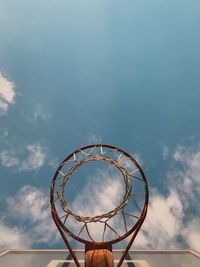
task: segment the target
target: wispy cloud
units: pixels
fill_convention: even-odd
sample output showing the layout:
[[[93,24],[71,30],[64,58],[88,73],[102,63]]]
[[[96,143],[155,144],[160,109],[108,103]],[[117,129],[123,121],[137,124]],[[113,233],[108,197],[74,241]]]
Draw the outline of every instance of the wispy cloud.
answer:
[[[183,226],[183,217],[184,215],[183,210],[183,206],[178,194],[172,190],[165,196],[158,192],[154,191],[151,196],[148,211],[147,217],[141,230],[137,237],[135,245],[138,247],[147,248],[155,248],[153,249],[162,248],[175,248],[180,247],[181,244],[177,241],[181,234],[181,230]]]
[[[50,159],[48,163],[49,166],[51,166],[51,168],[55,170],[58,166],[59,162],[59,160],[56,156],[55,158]]]
[[[162,155],[164,160],[166,160],[168,158],[169,152],[169,148],[166,146],[163,147]]]
[[[195,150],[191,148],[178,146],[174,152],[173,155],[174,160],[179,164],[168,172],[166,181],[166,195],[156,191],[153,192],[150,197],[150,203],[147,218],[136,242],[137,246],[151,248],[172,248],[183,247],[185,246],[193,249],[200,250],[200,245],[199,241],[200,237],[199,230],[200,221],[199,216],[200,212],[199,205],[200,197],[199,193],[200,189],[200,181],[199,177],[200,169],[200,152],[197,145]]]
[[[190,248],[193,248],[199,251],[200,251],[200,247],[199,243],[200,237],[200,233],[199,229],[200,225],[200,220],[199,216],[194,216],[194,218],[193,218],[187,222],[186,226],[183,230],[183,233],[185,237],[186,241]]]
[[[2,150],[4,151],[0,152],[0,160],[2,165],[8,167],[18,166],[19,164],[19,160],[15,155],[15,151],[11,150],[10,151],[6,150]]]
[[[37,170],[41,168],[44,164],[46,156],[45,151],[45,150],[40,144],[36,143],[37,144],[30,144],[26,146],[26,148],[28,152],[29,153],[27,158],[22,161],[19,167],[20,172],[22,170],[30,171],[33,170]]]
[[[4,150],[0,152],[0,160],[2,165],[8,167],[16,167],[18,171],[27,171],[38,170],[44,165],[46,157],[46,153],[45,148],[40,145],[39,143],[34,143],[36,144],[29,144],[25,147],[24,152],[27,155],[23,158],[21,158],[21,154],[16,151],[12,150]]]
[[[179,172],[175,172],[171,174],[171,179],[175,180],[176,179],[180,182],[175,186],[177,186],[179,190],[183,190],[187,195],[188,198],[194,199],[194,197],[198,196],[199,201],[200,199],[200,195],[196,193],[200,192],[200,151],[197,145],[195,151],[191,150],[190,148],[188,149],[185,147],[179,146],[176,150],[173,156],[175,160],[175,161],[179,162],[182,166],[182,168]]]
[[[15,101],[16,92],[15,91],[15,87],[14,83],[8,80],[0,73],[0,114],[2,115],[6,113],[10,105],[14,103]]]
[[[100,142],[102,142],[102,138],[99,136],[93,133],[92,133],[88,138],[87,142],[90,144],[102,143]]]
[[[58,236],[56,228],[51,218],[50,211],[49,199],[48,194],[50,192],[45,192],[35,187],[29,186],[25,186],[20,189],[14,197],[7,197],[4,206],[6,209],[4,213],[5,214],[3,219],[0,223],[0,237],[1,241],[0,248],[15,248],[30,247],[39,244],[44,243],[50,245],[54,244],[58,240]],[[15,226],[10,222],[15,221]]]
[[[0,221],[0,241],[1,239],[0,245],[0,249],[9,248],[14,248],[16,249],[21,248],[25,248],[30,247],[30,241],[29,239],[23,231],[23,229],[20,229],[16,226],[8,226],[7,223],[8,222]]]
[[[31,120],[35,121],[39,119],[44,120],[44,121],[49,119],[50,118],[50,114],[46,111],[43,105],[39,103],[37,103],[34,107],[33,114],[33,118]]]

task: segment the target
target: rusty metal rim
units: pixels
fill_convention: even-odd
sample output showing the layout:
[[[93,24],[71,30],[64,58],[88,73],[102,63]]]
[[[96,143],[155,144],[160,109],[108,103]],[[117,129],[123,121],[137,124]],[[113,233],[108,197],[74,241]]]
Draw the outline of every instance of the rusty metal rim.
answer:
[[[124,170],[120,168],[118,162],[110,158],[109,157],[109,162],[107,158],[108,157],[102,156],[100,159],[98,158],[93,157],[86,159],[81,160],[78,164],[74,166],[69,170],[67,175],[64,177],[68,177],[68,179],[62,182],[62,189],[60,193],[62,195],[64,204],[67,206],[66,202],[64,198],[64,188],[69,178],[73,173],[75,171],[82,165],[88,162],[100,160],[102,161],[106,161],[107,163],[115,166],[121,173],[121,174],[126,182],[125,185],[126,185],[124,195],[123,201],[121,201],[119,205],[112,210],[103,214],[92,216],[90,222],[95,222],[99,221],[94,219],[96,218],[100,218],[100,217],[104,218],[108,218],[108,213],[117,214],[116,210],[120,210],[125,206],[127,202],[131,192],[129,186],[130,186],[130,182],[128,174],[124,172]],[[87,222],[87,220],[88,216],[81,216],[72,212],[68,207],[68,213],[74,217],[74,218],[78,217],[81,219],[82,217],[82,220],[77,219],[78,221],[83,222]],[[66,211],[64,207],[63,209],[65,211]]]
[[[145,200],[142,212],[136,224],[127,232],[123,235],[117,238],[110,241],[104,242],[95,242],[95,244],[100,245],[102,244],[107,245],[113,244],[118,242],[126,238],[132,233],[136,230],[136,232],[138,232],[146,216],[147,212],[148,202],[149,198],[149,194],[147,181],[144,173],[142,169],[136,160],[130,155],[125,151],[117,147],[111,145],[105,144],[92,144],[80,148],[76,150],[66,157],[62,162],[57,169],[56,173],[54,175],[51,186],[50,195],[51,211],[53,219],[58,228],[61,234],[61,230],[61,229],[70,236],[76,240],[82,243],[86,244],[90,243],[94,243],[94,242],[86,240],[77,236],[74,234],[63,224],[58,215],[54,204],[54,188],[57,177],[64,163],[70,159],[73,155],[79,152],[82,150],[88,149],[94,147],[103,147],[110,148],[122,153],[130,159],[135,165],[138,169],[142,177],[144,182],[145,194]],[[62,233],[62,237],[64,237],[64,233]]]

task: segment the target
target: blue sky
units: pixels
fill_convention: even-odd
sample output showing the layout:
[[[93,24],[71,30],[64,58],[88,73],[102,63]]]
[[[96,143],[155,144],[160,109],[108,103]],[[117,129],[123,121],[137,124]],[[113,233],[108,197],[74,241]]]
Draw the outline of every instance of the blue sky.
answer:
[[[31,247],[60,247],[64,246],[57,236],[54,226],[48,228],[43,221],[49,220],[49,207],[48,192],[51,180],[56,168],[63,158],[79,146],[96,142],[109,143],[120,147],[135,155],[141,162],[150,184],[151,196],[149,218],[138,240],[137,246],[158,248],[169,247],[190,247],[199,250],[199,208],[197,204],[199,200],[200,176],[200,136],[199,115],[200,83],[200,56],[199,52],[200,42],[200,1],[163,1],[159,0],[147,1],[94,1],[90,0],[82,1],[21,1],[0,1],[0,119],[1,123],[0,138],[0,177],[1,181],[0,202],[1,209],[0,230],[1,239],[0,248]],[[152,231],[148,235],[145,230],[151,227]],[[167,217],[163,222],[163,210]]]

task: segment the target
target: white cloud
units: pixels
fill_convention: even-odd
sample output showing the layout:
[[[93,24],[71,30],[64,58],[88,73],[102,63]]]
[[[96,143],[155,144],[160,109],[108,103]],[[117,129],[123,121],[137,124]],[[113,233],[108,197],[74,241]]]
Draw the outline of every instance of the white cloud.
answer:
[[[39,103],[35,105],[33,113],[33,119],[34,121],[38,119],[46,120],[50,118],[50,116],[48,112],[46,111],[45,110],[42,104]]]
[[[10,105],[14,103],[15,101],[15,97],[16,93],[14,89],[15,87],[14,83],[13,83],[8,80],[0,73],[0,108],[1,114],[5,114],[7,111]]]
[[[39,189],[35,187],[29,186],[25,186],[20,189],[14,197],[7,197],[5,205],[6,208],[4,222],[0,222],[0,237],[1,241],[0,248],[17,248],[30,247],[37,244],[45,243],[49,246],[53,245],[58,239],[58,232],[55,226],[51,217],[50,211],[49,196],[49,192],[44,192]],[[15,226],[11,225],[9,228],[7,222],[11,222],[15,220]]]
[[[29,144],[25,147],[25,151],[24,152],[28,155],[23,159],[21,159],[21,154],[16,151],[12,150],[4,150],[0,152],[0,160],[2,165],[8,167],[16,167],[18,171],[28,171],[37,170],[41,168],[44,164],[46,159],[46,155],[45,148],[44,148],[38,143],[34,143],[36,144]]]
[[[3,150],[5,151],[0,152],[0,160],[3,166],[9,167],[14,166],[18,166],[19,164],[19,159],[15,156],[15,152],[11,150],[12,151]]]
[[[155,192],[150,196],[150,201],[148,214],[145,222],[136,242],[139,247],[145,246],[151,248],[171,248],[184,247],[184,242],[186,247],[187,246],[192,249],[200,250],[200,246],[199,239],[200,241],[199,228],[200,222],[199,218],[200,212],[199,204],[200,198],[199,191],[200,193],[200,151],[198,151],[198,145],[196,151],[189,148],[178,146],[173,155],[174,160],[179,163],[176,167],[167,174],[166,187],[169,193],[168,195],[161,195],[161,193]],[[183,240],[183,242],[179,241]]]
[[[172,186],[174,186],[180,194],[181,201],[184,203],[184,209],[187,211],[193,210],[192,211],[197,213],[200,214],[200,210],[199,206],[194,204],[195,203],[199,203],[200,201],[200,193],[199,195],[200,189],[200,154],[199,147],[197,144],[196,149],[187,148],[179,146],[175,151],[173,156],[176,162],[181,165],[182,168],[178,168],[180,169],[168,174],[168,178],[170,179]]]
[[[48,216],[49,212],[47,210],[48,197],[41,191],[36,188],[29,186],[23,186],[25,187],[21,188],[15,197],[8,197],[7,200],[8,206],[10,211],[12,211],[14,215],[15,214],[22,216],[23,219],[29,219],[34,222],[38,221],[39,220],[45,220]]]
[[[19,167],[19,170],[28,170],[26,171],[36,170],[40,169],[44,164],[46,156],[45,151],[44,153],[44,148],[42,148],[40,144],[36,143],[37,144],[30,144],[26,146],[26,148],[29,153],[28,157],[22,161]]]
[[[58,167],[59,161],[57,157],[56,158],[52,158],[48,163],[48,165],[52,167],[52,169],[56,169]]]
[[[189,246],[190,247],[196,250],[200,250],[200,244],[199,246],[200,240],[200,218],[198,217],[199,218],[194,218],[189,221],[186,226],[184,230],[184,235],[186,239],[186,241]]]
[[[136,246],[140,247],[151,248],[174,248],[180,245],[177,240],[177,237],[181,235],[182,225],[183,221],[183,206],[181,201],[177,192],[171,190],[168,196],[164,196],[159,193],[155,191],[152,195],[149,204],[147,217],[141,230],[136,241]]]
[[[30,244],[29,240],[24,232],[17,227],[16,226],[12,227],[7,225],[2,221],[0,221],[0,241],[1,239],[0,245],[0,249],[4,249],[8,248],[11,249],[11,248],[15,249],[22,248],[26,248],[30,246]]]
[[[92,133],[89,137],[88,139],[88,143],[90,144],[94,144],[101,143],[102,142],[102,138],[101,137],[96,135],[97,134]]]
[[[169,148],[166,146],[163,147],[162,155],[164,160],[166,160],[168,158],[169,152]]]
[[[194,181],[199,188],[200,184],[200,180],[199,178],[200,168],[200,151],[191,151],[191,150],[184,147],[179,146],[176,150],[174,154],[174,159],[182,164],[184,168],[182,172],[183,175],[182,178],[184,180],[187,178],[191,180],[193,183]]]

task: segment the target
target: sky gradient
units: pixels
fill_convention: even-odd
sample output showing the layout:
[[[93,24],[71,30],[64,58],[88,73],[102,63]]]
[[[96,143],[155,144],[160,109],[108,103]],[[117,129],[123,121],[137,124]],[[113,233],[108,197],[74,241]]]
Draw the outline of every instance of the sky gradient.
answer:
[[[49,190],[52,177],[58,165],[67,155],[80,146],[90,143],[102,142],[118,146],[132,154],[140,161],[148,179],[150,187],[150,202],[148,218],[143,231],[138,238],[137,246],[144,248],[177,248],[188,247],[199,250],[199,239],[200,211],[198,206],[200,183],[200,127],[199,123],[200,83],[200,15],[200,2],[196,0],[170,1],[155,0],[149,1],[111,1],[78,0],[62,1],[45,0],[27,1],[23,0],[17,1],[0,1],[0,163],[0,177],[1,181],[0,194],[0,248],[35,247],[60,248],[65,246],[56,233],[55,225],[50,226]]]

